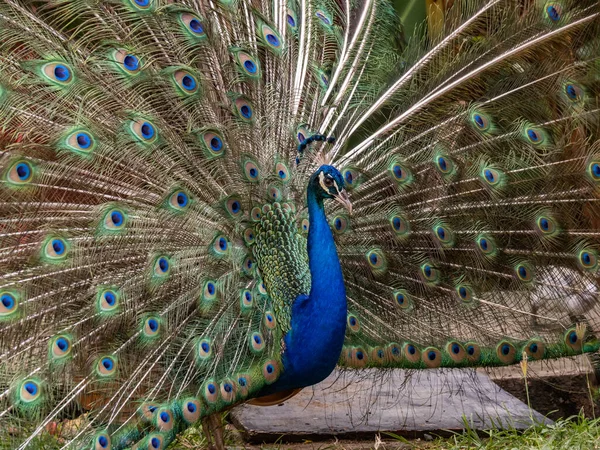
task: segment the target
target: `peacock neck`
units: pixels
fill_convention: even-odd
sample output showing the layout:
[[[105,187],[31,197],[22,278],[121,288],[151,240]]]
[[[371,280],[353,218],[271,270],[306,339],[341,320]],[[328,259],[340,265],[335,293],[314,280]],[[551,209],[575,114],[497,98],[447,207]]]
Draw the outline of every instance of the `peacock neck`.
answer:
[[[332,309],[336,311],[343,309],[345,325],[346,307],[346,297],[342,271],[333,236],[324,211],[323,199],[316,195],[311,185],[307,194],[307,200],[310,226],[307,243],[307,251],[309,259],[309,268],[311,276],[311,287],[309,297],[316,308],[325,310]]]
[[[325,379],[334,369],[341,352],[345,335],[347,310],[345,287],[341,267],[332,233],[324,211],[323,201],[309,187],[307,197],[310,225],[308,234],[307,249],[311,279],[311,287],[308,295],[301,294],[293,301],[290,330],[285,337],[285,348],[282,358],[284,369],[282,375],[274,384],[263,390],[263,395],[280,391],[313,385]]]

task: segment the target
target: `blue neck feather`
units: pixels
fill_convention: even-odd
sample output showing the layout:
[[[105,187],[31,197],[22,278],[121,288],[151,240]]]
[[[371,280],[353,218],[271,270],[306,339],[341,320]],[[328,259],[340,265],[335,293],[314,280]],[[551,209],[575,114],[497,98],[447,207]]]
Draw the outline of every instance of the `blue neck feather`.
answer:
[[[345,287],[342,272],[333,237],[324,210],[323,199],[317,196],[309,183],[307,198],[310,224],[307,247],[311,277],[311,287],[309,295],[299,295],[292,305],[291,329],[285,337],[285,351],[282,357],[284,369],[283,374],[274,384],[263,390],[265,394],[313,385],[325,379],[335,367],[342,349],[346,327],[347,308]]]

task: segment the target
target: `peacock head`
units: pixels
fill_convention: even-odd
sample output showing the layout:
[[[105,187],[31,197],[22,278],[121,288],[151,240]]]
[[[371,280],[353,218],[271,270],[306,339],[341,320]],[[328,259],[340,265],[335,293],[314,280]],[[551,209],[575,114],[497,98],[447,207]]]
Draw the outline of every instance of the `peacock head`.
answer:
[[[323,165],[310,177],[309,187],[313,190],[318,200],[327,199],[334,199],[344,206],[351,214],[352,211],[352,205],[344,188],[344,180],[342,174],[334,167],[330,165]]]

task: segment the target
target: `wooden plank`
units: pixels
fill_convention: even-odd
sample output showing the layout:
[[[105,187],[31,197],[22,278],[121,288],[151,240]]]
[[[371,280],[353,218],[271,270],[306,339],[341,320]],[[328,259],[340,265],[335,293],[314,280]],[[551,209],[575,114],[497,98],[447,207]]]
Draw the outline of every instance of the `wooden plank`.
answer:
[[[254,436],[266,440],[270,434],[278,437],[282,434],[310,437],[350,434],[354,435],[384,431],[397,432],[424,432],[438,430],[454,430],[463,428],[463,414],[475,429],[486,429],[493,426],[523,428],[530,426],[533,421],[551,423],[525,404],[493,383],[485,373],[470,369],[445,369],[418,371],[365,369],[361,371],[335,372],[323,382],[313,388],[307,388],[284,404],[268,407],[244,405],[235,408],[231,413],[235,424],[242,428],[250,438]]]

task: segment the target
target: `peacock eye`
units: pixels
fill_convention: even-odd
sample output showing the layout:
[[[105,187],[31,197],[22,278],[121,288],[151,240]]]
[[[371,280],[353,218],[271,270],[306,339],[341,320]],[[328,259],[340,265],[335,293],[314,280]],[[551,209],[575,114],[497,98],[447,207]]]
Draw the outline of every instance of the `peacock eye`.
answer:
[[[326,177],[324,181],[324,184],[328,187],[332,187],[334,185],[334,181],[333,178],[329,177]]]

